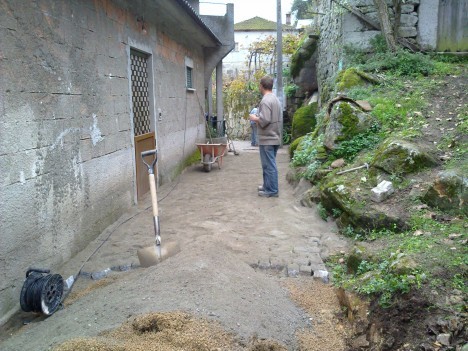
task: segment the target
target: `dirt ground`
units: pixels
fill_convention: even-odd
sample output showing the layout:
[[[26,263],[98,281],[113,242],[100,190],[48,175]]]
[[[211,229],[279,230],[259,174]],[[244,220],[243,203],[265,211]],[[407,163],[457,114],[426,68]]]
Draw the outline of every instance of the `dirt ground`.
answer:
[[[200,164],[189,167],[177,180],[158,189],[162,242],[178,242],[181,252],[150,268],[138,268],[137,249],[152,245],[154,236],[150,198],[146,198],[103,232],[99,237],[57,272],[66,278],[81,271],[71,293],[64,302],[64,307],[47,319],[20,312],[1,331],[0,349],[6,351],[49,350],[71,339],[80,338],[84,350],[138,350],[139,343],[128,334],[131,329],[142,335],[146,331],[162,331],[161,325],[169,325],[173,343],[164,348],[155,348],[163,341],[152,339],[152,349],[145,345],[140,349],[183,350],[231,350],[238,349],[261,350],[344,350],[346,331],[337,318],[340,308],[333,288],[311,275],[325,269],[323,257],[347,249],[347,242],[337,236],[335,225],[321,220],[314,208],[302,207],[285,178],[289,163],[287,148],[280,149],[277,160],[280,176],[280,198],[262,198],[257,195],[257,186],[262,183],[258,149],[250,146],[249,142],[236,142],[237,157],[232,152],[225,156],[222,169],[215,167],[208,173],[202,171]],[[177,344],[175,339],[186,338],[190,330],[200,339],[190,339],[185,346]],[[201,343],[200,338],[209,335],[221,343]],[[126,344],[114,334],[116,328],[126,335]],[[62,350],[80,350],[77,346],[64,344]]]

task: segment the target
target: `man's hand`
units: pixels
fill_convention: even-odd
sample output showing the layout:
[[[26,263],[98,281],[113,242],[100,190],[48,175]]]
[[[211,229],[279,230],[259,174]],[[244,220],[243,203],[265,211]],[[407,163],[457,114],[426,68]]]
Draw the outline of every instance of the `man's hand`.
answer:
[[[260,121],[259,120],[259,117],[257,115],[251,114],[250,113],[249,118],[250,120],[256,122]]]

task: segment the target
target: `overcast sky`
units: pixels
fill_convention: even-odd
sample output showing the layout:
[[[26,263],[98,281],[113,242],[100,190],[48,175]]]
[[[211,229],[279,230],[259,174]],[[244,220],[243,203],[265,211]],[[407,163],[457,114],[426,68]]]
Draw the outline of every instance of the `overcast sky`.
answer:
[[[203,15],[213,14],[214,15],[224,15],[225,11],[225,7],[224,4],[229,3],[234,3],[234,24],[257,16],[276,22],[277,16],[277,8],[276,10],[277,0],[204,0],[200,0],[200,13]],[[281,0],[282,23],[285,23],[285,14],[290,12],[291,6],[293,0]]]

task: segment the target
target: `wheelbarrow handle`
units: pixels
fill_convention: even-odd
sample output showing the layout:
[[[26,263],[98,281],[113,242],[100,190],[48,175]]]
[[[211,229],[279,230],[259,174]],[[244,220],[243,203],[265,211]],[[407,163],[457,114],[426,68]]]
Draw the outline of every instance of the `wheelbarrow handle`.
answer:
[[[154,165],[156,164],[157,160],[157,150],[155,149],[151,150],[149,150],[141,152],[141,155],[143,163],[147,166],[149,175],[150,174],[153,174]],[[151,156],[153,155],[155,156],[153,162],[150,164],[146,162],[144,158],[147,156]]]

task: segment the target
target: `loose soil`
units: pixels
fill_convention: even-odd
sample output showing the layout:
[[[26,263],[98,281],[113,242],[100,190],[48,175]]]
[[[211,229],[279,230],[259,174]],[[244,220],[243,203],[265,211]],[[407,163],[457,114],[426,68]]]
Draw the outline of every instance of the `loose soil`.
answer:
[[[64,303],[64,307],[48,318],[20,312],[3,328],[1,350],[136,350],[345,350],[346,327],[340,320],[340,308],[334,289],[311,274],[326,269],[322,258],[347,249],[348,243],[338,236],[334,224],[322,220],[313,208],[302,207],[294,195],[294,189],[285,180],[289,162],[287,148],[281,149],[277,158],[280,176],[280,198],[262,198],[257,195],[257,186],[262,183],[258,149],[250,147],[248,142],[236,142],[237,157],[232,153],[224,157],[222,170],[215,167],[208,173],[202,171],[200,164],[189,167],[177,180],[158,189],[162,242],[178,242],[182,251],[149,268],[140,268],[136,253],[137,249],[152,245],[154,236],[150,198],[146,198],[106,230],[93,242],[57,272],[65,278],[82,271]]]

